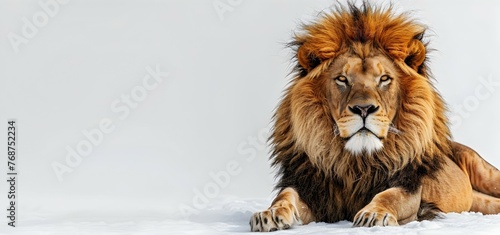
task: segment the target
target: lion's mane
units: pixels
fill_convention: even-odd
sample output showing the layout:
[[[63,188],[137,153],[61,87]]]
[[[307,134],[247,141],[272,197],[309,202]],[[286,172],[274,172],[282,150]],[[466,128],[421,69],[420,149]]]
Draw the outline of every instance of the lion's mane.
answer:
[[[384,8],[378,8],[364,2],[360,8],[351,3],[346,6],[337,6],[330,11],[321,15],[315,23],[305,24],[295,36],[291,46],[295,52],[294,60],[296,64],[293,78],[274,116],[274,129],[270,139],[273,149],[271,160],[278,171],[278,190],[287,187],[293,187],[298,191],[305,203],[309,205],[318,221],[333,222],[346,219],[351,221],[355,213],[370,201],[375,194],[390,187],[401,186],[410,190],[417,190],[423,176],[430,176],[442,166],[442,159],[451,155],[450,131],[447,125],[444,102],[433,86],[426,63],[428,50],[424,35],[426,28],[413,20],[408,14],[395,14],[391,6]],[[384,146],[381,151],[366,156],[355,156],[344,148],[344,140],[336,134],[336,124],[331,114],[329,102],[341,102],[328,100],[323,86],[317,82],[319,76],[325,72],[336,57],[349,50],[356,51],[359,55],[371,50],[380,51],[392,60],[401,73],[399,95],[399,104],[393,124],[398,133],[391,132],[383,142]]]

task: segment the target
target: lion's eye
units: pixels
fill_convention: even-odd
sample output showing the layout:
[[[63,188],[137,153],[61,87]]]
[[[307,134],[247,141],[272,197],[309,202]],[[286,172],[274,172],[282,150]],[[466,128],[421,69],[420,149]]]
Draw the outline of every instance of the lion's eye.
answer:
[[[348,79],[344,76],[339,76],[335,78],[335,82],[339,85],[346,86],[348,83]]]
[[[384,76],[381,76],[379,80],[379,84],[382,86],[388,85],[392,80],[392,78],[387,75],[382,75]]]

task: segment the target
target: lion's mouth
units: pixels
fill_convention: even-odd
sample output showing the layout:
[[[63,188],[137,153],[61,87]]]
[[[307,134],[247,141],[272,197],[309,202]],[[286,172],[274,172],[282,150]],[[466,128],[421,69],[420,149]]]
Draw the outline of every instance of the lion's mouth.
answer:
[[[371,134],[372,135],[380,140],[382,140],[385,138],[380,136],[379,136],[369,129],[365,127],[363,127],[357,131],[352,135],[348,137],[347,137],[343,139],[347,141],[349,140],[354,136],[358,134],[365,135]]]
[[[359,130],[346,140],[345,149],[356,155],[359,155],[364,153],[371,154],[378,151],[383,148],[383,144],[382,139],[367,128],[362,128]]]

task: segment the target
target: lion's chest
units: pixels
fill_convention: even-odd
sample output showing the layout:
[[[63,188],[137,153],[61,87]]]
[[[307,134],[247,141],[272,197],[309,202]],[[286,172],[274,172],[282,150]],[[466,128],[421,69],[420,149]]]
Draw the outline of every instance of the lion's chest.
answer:
[[[370,202],[375,195],[389,188],[389,177],[385,177],[369,175],[361,175],[354,180],[335,177],[321,176],[317,175],[312,175],[300,183],[295,187],[301,197],[311,208],[319,221],[330,222],[330,223],[345,220],[352,220],[355,214]]]

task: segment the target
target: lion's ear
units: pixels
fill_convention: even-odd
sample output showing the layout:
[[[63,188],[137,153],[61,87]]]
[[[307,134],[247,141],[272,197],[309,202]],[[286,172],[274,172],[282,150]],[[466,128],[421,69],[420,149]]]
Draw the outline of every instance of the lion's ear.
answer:
[[[304,70],[308,72],[320,64],[321,62],[317,56],[312,53],[305,50],[301,47],[300,47],[297,53],[297,58],[300,65]]]
[[[419,33],[421,34],[416,35],[410,42],[407,49],[407,55],[404,61],[410,67],[416,71],[421,75],[424,71],[423,64],[426,58],[426,49],[425,45],[422,41],[423,33]]]
[[[319,65],[324,61],[335,56],[335,48],[329,45],[309,45],[313,43],[304,43],[298,48],[297,53],[297,59],[300,65],[305,71],[309,72],[313,69]],[[321,48],[319,50],[316,48]]]
[[[313,51],[309,50],[308,46],[306,45],[302,45],[298,48],[297,53],[297,59],[300,65],[305,71],[309,72],[321,63],[321,61],[319,58]]]

